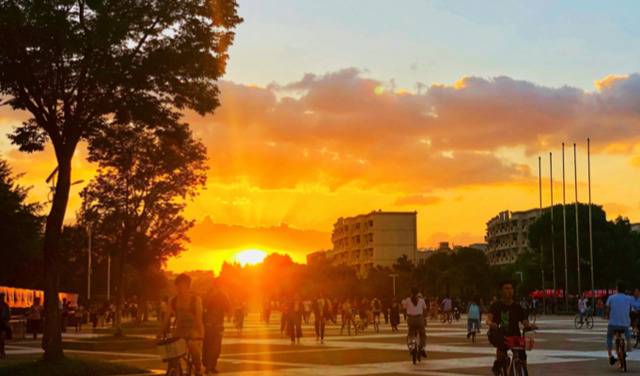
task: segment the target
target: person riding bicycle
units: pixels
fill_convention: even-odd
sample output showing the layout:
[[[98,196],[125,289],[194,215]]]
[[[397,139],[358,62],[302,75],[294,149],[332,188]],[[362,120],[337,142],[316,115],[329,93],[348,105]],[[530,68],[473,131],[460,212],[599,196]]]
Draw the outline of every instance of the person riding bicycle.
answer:
[[[413,287],[411,290],[411,296],[404,300],[404,305],[406,309],[407,315],[408,336],[410,336],[417,332],[419,336],[420,340],[419,346],[422,357],[427,358],[426,347],[426,316],[428,308],[424,299],[420,296],[418,287]]]
[[[631,350],[630,343],[630,332],[629,328],[631,324],[630,315],[633,307],[637,307],[636,303],[632,297],[625,294],[625,287],[623,283],[618,283],[617,288],[617,293],[608,297],[606,304],[605,318],[608,318],[608,325],[607,329],[606,342],[610,365],[615,365],[616,361],[617,361],[613,355],[613,340],[615,333],[619,331],[624,333],[627,345],[627,352]]]
[[[588,299],[584,293],[583,293],[581,297],[578,300],[578,309],[580,317],[580,323],[582,324],[585,317],[590,309],[589,305],[588,304]]]
[[[521,337],[520,324],[522,324],[526,330],[536,330],[537,326],[529,323],[527,315],[519,304],[514,300],[514,284],[510,281],[504,281],[499,284],[500,295],[500,299],[491,304],[487,317],[487,325],[490,327],[487,333],[489,341],[496,349],[496,359],[493,364],[492,371],[495,375],[499,375],[501,370],[505,365],[508,358],[507,351],[506,337]],[[524,350],[511,350],[519,352],[519,357],[526,366],[526,354]]]
[[[170,329],[172,317],[175,317],[174,325],[172,331],[172,337],[181,338],[186,341],[187,350],[192,359],[195,375],[198,376],[202,374],[201,365],[201,358],[204,334],[203,309],[202,299],[190,291],[191,279],[187,274],[179,274],[175,280],[177,295],[169,301],[168,312],[160,329],[158,336],[160,339]]]
[[[473,331],[479,331],[480,325],[480,306],[476,303],[475,299],[471,299],[467,309],[467,314],[468,318],[467,323],[467,339],[472,335]]]

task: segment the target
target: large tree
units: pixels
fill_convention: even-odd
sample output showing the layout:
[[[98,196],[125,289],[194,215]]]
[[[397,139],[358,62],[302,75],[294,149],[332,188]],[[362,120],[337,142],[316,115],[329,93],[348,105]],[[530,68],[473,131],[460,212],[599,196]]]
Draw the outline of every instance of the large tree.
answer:
[[[79,142],[84,139],[91,142],[91,136],[104,127],[136,121],[152,127],[178,117],[181,111],[190,108],[201,114],[212,112],[218,104],[217,80],[224,73],[228,50],[234,38],[233,30],[242,20],[237,14],[236,0],[53,0],[47,1],[25,0],[0,0],[0,94],[13,109],[29,111],[31,117],[15,129],[11,139],[21,150],[29,152],[41,150],[47,141],[51,142],[57,160],[58,176],[50,212],[47,218],[44,238],[45,302],[44,359],[62,358],[58,297],[61,230],[69,196],[72,158]]]
[[[5,160],[0,160],[0,224],[0,242],[3,246],[2,259],[0,263],[0,284],[17,285],[24,287],[34,287],[38,281],[35,277],[33,267],[41,269],[40,245],[42,218],[38,215],[39,205],[35,203],[26,203],[28,189],[17,184],[13,173]]]
[[[593,204],[592,209],[593,247],[593,259],[595,288],[613,288],[618,280],[624,279],[634,283],[640,283],[640,279],[636,272],[640,266],[640,234],[632,232],[628,219],[622,218],[607,220],[605,211],[598,205]],[[565,267],[562,205],[555,205],[553,219],[554,236],[552,240],[551,233],[551,219],[550,210],[545,210],[542,216],[529,226],[529,242],[536,257],[524,258],[517,263],[524,269],[540,270],[540,250],[543,251],[546,288],[550,288],[552,283],[552,241],[554,246],[557,288],[563,289],[565,285],[564,271]],[[580,253],[580,275],[581,289],[585,291],[591,288],[589,233],[589,205],[579,203],[578,214],[579,225],[578,234]],[[578,279],[577,268],[578,259],[576,242],[575,205],[568,205],[566,209],[567,235],[567,261],[569,292],[573,294],[577,292]],[[537,266],[525,264],[537,263]],[[536,276],[538,283],[541,277]]]
[[[82,192],[83,204],[80,220],[93,230],[96,246],[114,257],[115,262],[116,334],[121,335],[121,320],[120,313],[124,295],[125,272],[129,266],[140,275],[152,275],[159,270],[166,260],[184,250],[187,231],[193,223],[183,217],[182,212],[188,199],[196,194],[206,181],[206,151],[204,146],[193,138],[187,125],[173,122],[151,128],[142,124],[132,123],[106,128],[97,133],[89,150],[89,160],[99,165],[97,175]]]

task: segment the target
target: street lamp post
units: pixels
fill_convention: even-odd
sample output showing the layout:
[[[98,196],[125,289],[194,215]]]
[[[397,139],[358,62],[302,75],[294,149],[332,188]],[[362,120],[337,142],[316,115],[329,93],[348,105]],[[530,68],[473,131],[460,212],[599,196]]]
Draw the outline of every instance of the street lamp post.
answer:
[[[396,295],[396,279],[398,276],[398,274],[394,273],[393,274],[389,274],[389,278],[390,276],[392,278],[392,282],[393,296],[395,299]]]
[[[92,264],[92,236],[91,229],[88,224],[86,228],[87,236],[87,300],[91,300],[91,284]]]

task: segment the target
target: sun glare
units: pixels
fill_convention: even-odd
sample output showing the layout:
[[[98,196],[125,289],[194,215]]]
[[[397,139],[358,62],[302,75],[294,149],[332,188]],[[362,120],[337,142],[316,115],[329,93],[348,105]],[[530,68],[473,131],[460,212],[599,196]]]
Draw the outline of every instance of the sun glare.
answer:
[[[234,258],[236,262],[243,266],[250,265],[254,265],[260,263],[264,260],[267,255],[265,251],[254,249],[245,250],[240,252],[236,254]]]

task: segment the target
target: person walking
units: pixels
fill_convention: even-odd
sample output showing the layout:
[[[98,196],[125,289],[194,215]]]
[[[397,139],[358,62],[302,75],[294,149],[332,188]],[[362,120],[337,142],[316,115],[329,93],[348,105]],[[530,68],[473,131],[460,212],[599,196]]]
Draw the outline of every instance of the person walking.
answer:
[[[400,322],[400,306],[397,300],[398,299],[393,298],[391,305],[389,309],[389,321],[393,332],[398,332],[398,326]]]
[[[27,324],[28,332],[32,334],[34,340],[37,339],[38,332],[40,333],[42,326],[43,306],[40,303],[40,298],[36,297],[33,304],[28,310],[26,315],[27,317]]]
[[[327,319],[330,319],[331,315],[331,302],[327,299],[325,299],[322,295],[314,301],[313,309],[314,315],[314,322],[316,337],[316,342],[324,343],[325,328]]]
[[[302,325],[304,310],[303,302],[297,296],[291,303],[289,310],[288,319],[289,319],[288,323],[289,335],[291,339],[291,344],[299,344],[302,336]]]
[[[220,355],[224,328],[224,319],[225,315],[229,315],[231,307],[228,297],[220,287],[219,279],[215,279],[205,298],[203,305],[204,332],[203,353],[203,364],[205,368],[205,375],[209,375],[218,373],[217,366],[217,362]]]
[[[342,336],[345,325],[347,329],[349,337],[351,332],[351,327],[353,319],[352,312],[352,308],[349,299],[345,299],[342,304],[341,311],[341,325],[340,334]]]

